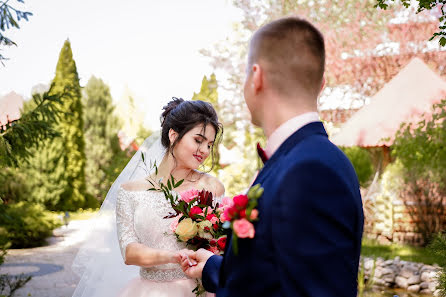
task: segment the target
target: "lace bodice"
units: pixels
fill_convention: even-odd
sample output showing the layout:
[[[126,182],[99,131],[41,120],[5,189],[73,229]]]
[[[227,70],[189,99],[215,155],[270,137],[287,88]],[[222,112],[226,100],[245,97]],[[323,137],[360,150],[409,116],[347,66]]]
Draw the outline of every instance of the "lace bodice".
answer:
[[[130,191],[120,188],[118,194],[116,208],[116,217],[118,238],[123,259],[125,260],[125,251],[128,244],[132,242],[137,242],[156,249],[171,250],[178,250],[186,248],[185,243],[179,242],[170,229],[170,224],[175,219],[163,219],[168,213],[172,212],[172,208],[162,193],[153,191]],[[187,278],[178,264],[165,264],[147,268],[140,268],[140,274],[142,278],[157,281],[168,281]]]

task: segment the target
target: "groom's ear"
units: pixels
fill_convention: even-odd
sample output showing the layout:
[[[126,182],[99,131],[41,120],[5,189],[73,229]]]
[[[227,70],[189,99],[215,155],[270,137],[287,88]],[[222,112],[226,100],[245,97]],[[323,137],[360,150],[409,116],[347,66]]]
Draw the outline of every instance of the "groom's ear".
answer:
[[[259,93],[259,92],[264,86],[264,75],[263,70],[259,64],[254,64],[252,67],[252,87],[255,94]]]
[[[177,138],[178,137],[178,133],[171,128],[169,131],[169,138],[170,144],[173,144]]]
[[[325,76],[323,76],[321,86],[319,94],[320,93],[322,92],[324,88],[326,83]]]

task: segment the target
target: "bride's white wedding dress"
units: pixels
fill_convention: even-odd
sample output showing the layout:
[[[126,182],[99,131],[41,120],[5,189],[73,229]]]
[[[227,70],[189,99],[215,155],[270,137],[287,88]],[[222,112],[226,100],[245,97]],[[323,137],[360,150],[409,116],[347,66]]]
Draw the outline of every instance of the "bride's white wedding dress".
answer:
[[[118,191],[118,195],[116,207],[116,218],[118,237],[120,248],[124,260],[125,258],[125,250],[127,245],[133,242],[137,242],[156,249],[171,250],[180,250],[186,248],[185,243],[179,242],[170,229],[170,225],[174,219],[164,219],[165,216],[172,212],[172,208],[162,193],[153,191],[130,191],[126,190],[121,187]],[[195,279],[189,279],[183,272],[179,264],[165,264],[147,268],[140,267],[140,277],[136,278],[127,285],[117,296],[124,297],[193,297],[196,295],[191,291],[195,288],[196,284]]]

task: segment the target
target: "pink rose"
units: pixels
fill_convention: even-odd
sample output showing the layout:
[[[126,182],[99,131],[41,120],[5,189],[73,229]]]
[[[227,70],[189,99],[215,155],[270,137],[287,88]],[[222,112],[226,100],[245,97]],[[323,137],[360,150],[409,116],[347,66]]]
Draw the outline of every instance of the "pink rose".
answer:
[[[227,213],[225,212],[223,213],[222,213],[220,217],[220,221],[223,223],[227,221],[230,221],[230,219],[231,218],[227,217]]]
[[[248,195],[238,195],[233,198],[234,205],[237,209],[241,210],[242,209],[246,209],[246,208],[248,204],[249,200],[247,196]]]
[[[257,219],[258,217],[258,215],[259,213],[257,209],[253,209],[251,212],[250,219],[253,220]]]
[[[239,219],[241,220],[235,220],[233,224],[233,227],[236,234],[239,238],[254,238],[255,232],[253,224],[248,221],[249,220],[243,219]]]
[[[176,232],[174,231],[176,230],[179,223],[179,219],[180,219],[182,215],[178,215],[180,216],[176,216],[172,222],[171,221],[170,228],[172,232]]]
[[[180,200],[182,200],[186,202],[187,203],[191,202],[194,198],[197,198],[199,194],[198,190],[192,189],[191,190],[185,191],[181,193],[180,194]]]
[[[222,206],[223,208],[227,208],[233,206],[234,204],[233,199],[229,197],[223,197],[222,200]]]
[[[206,216],[206,220],[208,220],[213,224],[217,223],[218,221],[218,219],[216,215],[214,214],[209,214]]]

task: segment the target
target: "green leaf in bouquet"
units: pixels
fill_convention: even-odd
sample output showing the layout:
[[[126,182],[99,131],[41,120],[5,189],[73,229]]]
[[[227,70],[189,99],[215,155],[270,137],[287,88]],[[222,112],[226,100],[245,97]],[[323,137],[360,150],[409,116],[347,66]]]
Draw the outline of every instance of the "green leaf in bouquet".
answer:
[[[175,187],[175,180],[172,174],[171,177],[171,184],[174,189]]]
[[[167,185],[167,187],[169,190],[170,192],[172,189],[172,187],[170,179],[169,178]]]
[[[204,217],[200,215],[195,215],[195,218],[198,219],[205,220],[205,217]]]
[[[180,186],[184,181],[184,180],[185,179],[181,180],[180,181],[176,183],[174,187],[176,188]]]

